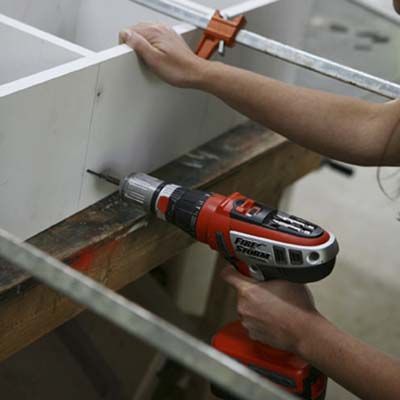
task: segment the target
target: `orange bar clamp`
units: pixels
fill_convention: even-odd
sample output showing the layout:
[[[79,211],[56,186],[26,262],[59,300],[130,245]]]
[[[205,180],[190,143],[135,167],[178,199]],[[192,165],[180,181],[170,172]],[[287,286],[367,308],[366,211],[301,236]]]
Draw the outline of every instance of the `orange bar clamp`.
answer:
[[[231,20],[224,19],[218,10],[216,11],[210,21],[203,34],[202,38],[196,51],[197,55],[205,59],[209,59],[218,47],[220,41],[223,41],[227,46],[232,47],[235,45],[235,39],[238,32],[246,25],[246,18],[243,16],[238,16]]]

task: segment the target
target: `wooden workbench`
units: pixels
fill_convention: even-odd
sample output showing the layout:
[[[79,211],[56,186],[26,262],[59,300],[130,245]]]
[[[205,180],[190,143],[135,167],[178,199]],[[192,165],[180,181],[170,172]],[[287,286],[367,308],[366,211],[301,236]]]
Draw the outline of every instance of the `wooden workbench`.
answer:
[[[192,242],[190,237],[171,226],[146,215],[119,199],[118,194],[114,194],[81,212],[30,239],[30,243],[115,290],[119,290],[190,246]],[[157,177],[190,187],[204,188],[226,194],[239,191],[266,203],[276,203],[285,187],[319,166],[320,160],[317,155],[285,140],[279,136],[254,124],[248,123],[229,132],[154,172]],[[0,267],[0,362],[78,314],[82,309],[64,297],[35,281],[30,277],[3,262]]]

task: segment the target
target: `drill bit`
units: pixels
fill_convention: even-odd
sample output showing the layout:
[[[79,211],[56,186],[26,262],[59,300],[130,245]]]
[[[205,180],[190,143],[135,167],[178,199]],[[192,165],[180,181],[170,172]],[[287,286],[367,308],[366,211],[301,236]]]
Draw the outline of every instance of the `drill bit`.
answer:
[[[107,174],[95,172],[95,171],[88,169],[87,168],[87,172],[93,175],[114,185],[118,186],[120,185],[120,181],[119,179]]]

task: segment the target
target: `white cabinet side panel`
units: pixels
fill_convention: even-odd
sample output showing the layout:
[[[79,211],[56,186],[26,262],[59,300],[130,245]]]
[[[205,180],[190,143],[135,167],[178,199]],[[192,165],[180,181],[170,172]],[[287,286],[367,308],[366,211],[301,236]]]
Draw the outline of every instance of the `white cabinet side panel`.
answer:
[[[50,226],[77,211],[80,187],[87,148],[87,142],[98,67],[95,66],[5,97],[0,97],[0,226],[24,239],[29,237]]]
[[[138,59],[134,51],[116,58],[108,60],[100,65],[98,96],[95,104],[87,163],[87,167],[96,170],[110,169],[119,176],[134,171],[150,171],[170,161],[197,146],[199,131],[205,113],[206,97],[202,92],[174,88],[162,82],[151,73],[147,69]],[[87,174],[84,180],[80,207],[85,207],[98,200],[115,189]],[[189,39],[197,35],[188,33]]]

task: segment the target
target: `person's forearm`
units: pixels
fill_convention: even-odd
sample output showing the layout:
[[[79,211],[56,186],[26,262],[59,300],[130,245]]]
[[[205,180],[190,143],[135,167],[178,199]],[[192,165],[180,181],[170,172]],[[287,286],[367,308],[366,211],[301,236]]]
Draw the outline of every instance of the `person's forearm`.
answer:
[[[400,398],[400,361],[389,356],[375,349],[363,342],[339,330],[323,317],[314,317],[304,324],[303,340],[299,341],[298,354],[338,383],[359,397],[364,400],[392,400]]]
[[[398,103],[375,104],[344,96],[340,96],[290,85],[253,73],[219,63],[210,63],[194,86],[215,95],[240,112],[285,136],[291,140],[329,157],[352,163],[367,165],[376,165],[380,160],[386,143],[398,121],[400,108]]]

